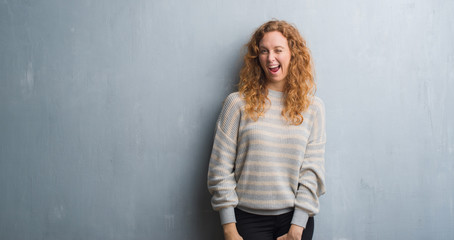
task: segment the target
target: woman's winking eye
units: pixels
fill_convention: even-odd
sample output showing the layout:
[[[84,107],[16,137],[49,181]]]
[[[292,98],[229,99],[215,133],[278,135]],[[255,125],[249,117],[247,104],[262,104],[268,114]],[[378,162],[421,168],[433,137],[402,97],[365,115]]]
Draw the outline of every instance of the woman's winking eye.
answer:
[[[274,50],[272,50],[276,53],[282,53],[284,50],[281,48],[277,48]],[[268,53],[268,50],[266,49],[260,49],[259,52],[259,54],[264,54]]]

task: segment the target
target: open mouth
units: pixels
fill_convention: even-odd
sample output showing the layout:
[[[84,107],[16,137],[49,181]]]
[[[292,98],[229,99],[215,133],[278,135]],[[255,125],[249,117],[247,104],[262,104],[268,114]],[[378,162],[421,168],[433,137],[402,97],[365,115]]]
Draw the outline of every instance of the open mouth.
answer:
[[[280,65],[276,65],[278,66],[272,66],[268,68],[271,73],[273,74],[277,73],[280,68]]]

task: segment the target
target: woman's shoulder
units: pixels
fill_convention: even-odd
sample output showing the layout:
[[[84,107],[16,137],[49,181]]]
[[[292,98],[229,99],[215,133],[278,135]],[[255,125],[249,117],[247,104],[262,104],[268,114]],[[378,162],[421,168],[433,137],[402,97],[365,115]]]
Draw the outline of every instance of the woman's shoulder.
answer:
[[[325,105],[323,100],[318,96],[313,96],[312,105],[316,105],[315,106],[324,108],[324,104]]]
[[[244,104],[243,105],[243,100],[238,92],[235,92],[231,93],[225,98],[220,116],[220,119],[224,119],[228,116],[235,116],[237,112],[240,112]]]
[[[325,106],[324,102],[321,98],[317,96],[313,96],[312,99],[311,103],[309,107],[312,111],[311,112],[315,113],[320,112],[324,112],[325,110]]]
[[[241,95],[240,94],[237,90],[236,92],[233,92],[227,95],[226,100],[234,100],[241,99]]]
[[[243,103],[243,98],[242,98],[240,93],[238,92],[232,92],[226,97],[224,101],[224,105],[232,105],[241,106]]]

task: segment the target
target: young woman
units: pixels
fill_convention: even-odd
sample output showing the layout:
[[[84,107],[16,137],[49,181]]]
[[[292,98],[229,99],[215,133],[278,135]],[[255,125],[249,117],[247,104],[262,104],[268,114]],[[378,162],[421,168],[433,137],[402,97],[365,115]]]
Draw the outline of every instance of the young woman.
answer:
[[[240,239],[249,240],[264,240],[273,239],[282,240],[311,239],[314,225],[313,216],[319,212],[319,196],[325,193],[324,178],[324,157],[326,137],[325,130],[325,113],[324,104],[320,98],[314,96],[316,88],[314,80],[311,56],[304,40],[296,28],[284,21],[269,21],[258,28],[247,45],[247,52],[244,58],[244,65],[240,73],[239,92],[232,93],[227,97],[216,125],[216,133],[208,173],[208,188],[212,196],[212,205],[220,214],[226,240]]]

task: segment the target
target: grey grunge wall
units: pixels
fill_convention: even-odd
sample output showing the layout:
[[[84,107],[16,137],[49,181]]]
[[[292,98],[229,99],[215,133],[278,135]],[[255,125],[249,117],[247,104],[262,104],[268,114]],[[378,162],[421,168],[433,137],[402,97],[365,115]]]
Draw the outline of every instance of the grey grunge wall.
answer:
[[[165,0],[110,1],[2,0],[0,4],[0,239],[120,239],[223,239],[218,214],[211,210],[210,197],[206,188],[206,173],[213,140],[214,125],[225,97],[235,89],[245,44],[256,27],[273,18],[286,20],[296,25],[306,39],[314,57],[318,87],[317,95],[325,101],[327,118],[327,136],[326,163],[327,193],[321,199],[321,213],[315,217],[315,239],[349,240],[354,239],[454,239],[454,33],[453,22],[454,2],[445,0],[325,1],[275,1]]]

